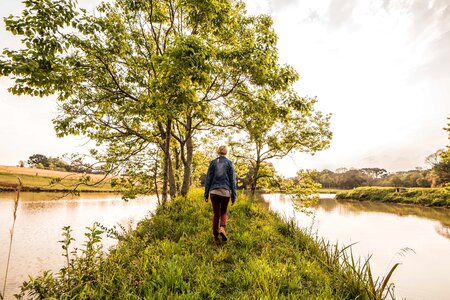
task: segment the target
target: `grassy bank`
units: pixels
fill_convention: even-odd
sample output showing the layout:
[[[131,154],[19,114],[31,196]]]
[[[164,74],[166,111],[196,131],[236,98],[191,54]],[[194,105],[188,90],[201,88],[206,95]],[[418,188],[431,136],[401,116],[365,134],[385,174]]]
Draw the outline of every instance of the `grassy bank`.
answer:
[[[90,230],[85,247],[75,260],[67,250],[67,267],[56,274],[47,273],[43,276],[30,281],[23,286],[23,292],[26,297],[43,297],[97,299],[206,299],[276,299],[280,298],[299,299],[380,299],[384,288],[373,283],[368,265],[354,263],[346,251],[342,251],[324,242],[315,241],[298,229],[293,222],[286,222],[257,203],[253,203],[241,196],[235,205],[230,208],[228,225],[229,241],[219,245],[213,243],[211,231],[211,205],[202,200],[202,191],[196,190],[187,199],[179,198],[171,201],[166,209],[158,209],[152,218],[143,220],[135,230],[123,236],[117,248],[106,257],[100,255],[97,245],[99,231],[95,229]],[[71,238],[66,230],[65,240],[67,245]]]
[[[348,191],[343,189],[329,188],[321,188],[317,191],[320,193],[333,194],[335,194],[341,191]]]
[[[360,187],[347,191],[341,191],[336,194],[336,199],[350,199],[363,201],[364,200],[400,203],[415,204],[429,206],[437,206],[450,207],[450,190],[443,188],[409,188],[403,189],[376,187]]]
[[[22,174],[7,172],[0,172],[0,191],[14,191],[18,183],[17,176],[21,179],[23,184],[22,191],[31,191],[36,192],[45,191],[50,192],[54,191],[59,192],[70,191],[77,187],[77,191],[102,192],[110,192],[114,191],[109,182],[102,183],[94,186],[88,186],[94,183],[94,181],[86,182],[88,185],[84,184],[80,184],[81,175],[59,172],[58,176],[46,176]],[[39,173],[39,170],[35,172]]]

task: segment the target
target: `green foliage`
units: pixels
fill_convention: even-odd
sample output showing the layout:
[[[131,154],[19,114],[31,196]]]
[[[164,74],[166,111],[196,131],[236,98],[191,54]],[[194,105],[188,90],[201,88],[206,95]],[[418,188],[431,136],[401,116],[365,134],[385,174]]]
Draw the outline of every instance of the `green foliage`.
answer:
[[[103,248],[101,243],[103,231],[99,229],[95,224],[85,233],[86,238],[85,242],[80,250],[75,249],[69,252],[69,247],[74,240],[71,235],[72,231],[69,226],[64,227],[62,235],[64,239],[60,241],[63,251],[63,255],[66,259],[66,266],[55,274],[50,271],[44,271],[42,275],[35,278],[30,277],[28,281],[24,282],[20,292],[17,296],[21,298],[26,297],[32,299],[46,299],[51,298],[66,299],[71,298],[68,296],[76,294],[81,298],[86,298],[86,294],[90,294],[89,291],[94,280],[99,276],[98,267],[104,260],[104,255]]]
[[[235,157],[248,163],[253,170],[251,189],[254,195],[259,179],[266,176],[261,173],[263,163],[275,158],[281,158],[295,151],[305,152],[313,154],[328,147],[332,134],[329,129],[330,123],[330,115],[324,115],[313,108],[318,99],[313,98],[301,97],[294,91],[290,89],[290,81],[286,79],[286,85],[280,89],[265,88],[252,90],[240,97],[240,103],[236,108],[234,114],[238,116],[236,126],[242,130],[244,135],[232,142]],[[292,76],[296,76],[295,72]]]
[[[27,162],[30,167],[37,167],[41,166],[44,168],[48,168],[49,166],[49,161],[47,157],[41,154],[34,154],[29,157]]]
[[[336,198],[341,199],[346,199],[379,201],[412,204],[416,204],[430,206],[443,206],[450,207],[450,190],[445,188],[409,188],[405,189],[374,187],[360,187],[349,191],[340,191],[336,194]]]
[[[51,170],[72,172],[81,173],[92,173],[101,174],[105,172],[102,169],[94,164],[89,164],[83,161],[86,155],[74,154],[68,155],[64,155],[61,157],[47,157],[41,154],[33,154],[28,158],[27,162],[30,168],[34,168]],[[21,167],[25,167],[23,161],[19,161],[21,162]]]
[[[139,188],[135,189],[125,181],[130,199],[137,194],[155,192],[162,177],[163,198],[167,198],[167,185],[169,180],[172,196],[181,189],[181,194],[186,194],[191,180],[194,148],[198,145],[198,133],[207,129],[230,128],[247,132],[249,142],[267,153],[259,153],[253,187],[258,179],[260,162],[272,158],[281,157],[293,151],[315,152],[326,147],[330,140],[329,117],[313,110],[316,99],[299,97],[292,89],[292,85],[299,77],[292,67],[278,64],[277,37],[272,27],[273,21],[268,15],[247,16],[243,2],[232,0],[207,0],[203,1],[177,0],[170,1],[116,0],[100,4],[93,14],[77,8],[75,0],[47,0],[43,1],[24,0],[25,8],[20,15],[5,18],[6,30],[22,38],[23,47],[18,50],[5,49],[0,57],[0,76],[9,76],[15,81],[10,90],[13,94],[41,96],[55,94],[60,105],[60,114],[54,121],[57,136],[83,135],[98,143],[94,158],[103,163],[104,171],[127,175],[131,181],[139,182]],[[147,154],[159,150],[156,159],[145,160]]]
[[[432,172],[433,186],[445,186],[445,185],[450,183],[450,147],[448,147],[446,151],[441,151],[438,157],[438,161],[433,165]]]
[[[314,178],[317,177],[317,171],[313,170],[299,170],[296,177],[292,179],[285,181],[282,187],[283,192],[288,193],[292,199],[295,209],[296,209],[305,213],[309,213],[308,207],[309,208],[318,202],[319,198],[319,189],[321,188],[321,184],[317,182]]]
[[[440,187],[445,186],[450,187],[450,146],[447,146],[447,149],[441,149],[431,155],[427,157],[427,161],[432,164],[432,186],[436,187]],[[448,123],[446,128],[443,129],[449,132],[449,140],[450,138],[450,123]],[[450,120],[450,116],[446,119]]]
[[[192,170],[192,182],[193,186],[195,186],[200,187],[204,182],[207,172],[209,164],[209,162],[212,158],[207,155],[204,151],[195,151],[193,155]]]
[[[279,191],[281,187],[282,183],[281,184],[282,178],[277,173],[272,163],[268,162],[261,162],[258,169],[258,173],[256,176],[256,168],[255,164],[248,160],[238,159],[236,160],[235,167],[237,182],[238,189],[251,190],[252,186],[254,183],[255,175],[257,178],[255,190],[268,192],[273,191]]]
[[[98,238],[99,230],[92,227],[88,233],[84,251],[70,256],[69,265],[57,273],[45,272],[39,277],[31,279],[22,286],[22,295],[34,299],[42,297],[93,299],[104,298],[127,299],[165,299],[169,298],[198,299],[204,298],[225,299],[291,298],[300,299],[311,298],[330,299],[382,299],[372,294],[372,286],[375,286],[376,295],[383,295],[388,287],[381,288],[367,276],[368,263],[364,262],[362,269],[358,269],[361,265],[348,259],[348,250],[331,247],[323,241],[315,241],[296,227],[294,221],[285,221],[259,204],[251,202],[242,194],[238,202],[230,208],[228,230],[230,238],[228,242],[220,245],[213,243],[211,231],[211,207],[202,200],[202,191],[197,190],[186,199],[180,198],[170,201],[166,209],[159,208],[151,218],[142,221],[135,230],[126,234],[117,247],[111,250],[107,257],[102,256]],[[65,227],[63,246],[70,245],[70,231]]]

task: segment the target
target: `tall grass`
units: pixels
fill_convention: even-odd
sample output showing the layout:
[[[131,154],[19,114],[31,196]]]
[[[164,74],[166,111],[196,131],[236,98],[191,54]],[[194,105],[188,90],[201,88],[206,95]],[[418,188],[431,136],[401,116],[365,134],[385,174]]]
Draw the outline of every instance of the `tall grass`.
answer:
[[[17,217],[17,211],[20,197],[20,193],[22,186],[22,181],[20,177],[17,177],[19,183],[16,187],[16,193],[14,201],[13,216],[13,221],[12,226],[10,230],[10,238],[9,242],[8,255],[6,265],[5,276],[3,286],[3,290],[0,294],[0,299],[3,299],[5,294],[6,288],[7,280],[9,269],[11,253],[14,234],[14,230]]]
[[[218,245],[213,241],[211,226],[212,208],[203,202],[202,191],[195,191],[186,198],[178,198],[171,201],[165,209],[159,208],[150,219],[143,220],[134,231],[130,231],[120,239],[118,246],[105,257],[101,245],[101,235],[103,231],[96,227],[91,228],[86,235],[87,239],[81,252],[69,250],[72,241],[69,228],[64,228],[62,245],[67,264],[58,273],[46,272],[36,278],[32,278],[22,285],[19,297],[38,299],[48,298],[69,299],[172,299],[176,298],[191,299],[275,299],[279,298],[302,299],[385,299],[392,289],[388,282],[395,266],[383,280],[373,280],[368,260],[361,262],[355,260],[348,247],[341,249],[322,240],[312,238],[296,227],[295,221],[286,221],[264,208],[258,203],[250,201],[243,195],[230,210],[227,230],[229,235],[228,242]]]
[[[318,240],[315,240],[324,255],[323,263],[328,267],[333,270],[333,273],[343,277],[342,281],[351,282],[350,287],[356,288],[356,290],[364,289],[367,299],[379,300],[388,298],[386,297],[394,298],[394,285],[389,281],[396,268],[399,266],[399,262],[393,265],[384,277],[374,279],[370,263],[370,257],[364,260],[356,259],[355,258],[351,249],[352,244],[341,249],[336,245],[332,245],[328,242],[322,239]]]

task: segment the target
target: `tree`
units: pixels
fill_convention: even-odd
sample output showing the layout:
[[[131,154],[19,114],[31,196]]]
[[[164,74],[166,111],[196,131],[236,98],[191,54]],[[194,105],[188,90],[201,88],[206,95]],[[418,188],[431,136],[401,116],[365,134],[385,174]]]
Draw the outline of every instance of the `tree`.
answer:
[[[450,183],[450,146],[447,146],[447,149],[443,150],[442,149],[431,155],[428,157],[433,157],[429,160],[433,163],[432,172],[432,186],[442,186],[446,185]],[[450,123],[448,123],[446,128],[443,129],[449,132],[449,140],[450,138]],[[450,120],[450,117],[447,119]]]
[[[381,178],[386,176],[387,174],[387,173],[386,169],[378,168],[362,168],[360,170],[373,179]]]
[[[118,0],[100,4],[94,14],[77,9],[75,0],[48,0],[42,1],[24,0],[25,8],[20,17],[5,18],[6,29],[22,38],[23,48],[16,51],[5,49],[0,61],[0,76],[11,76],[15,82],[10,91],[14,94],[28,94],[42,97],[55,94],[61,107],[60,115],[54,120],[57,136],[84,135],[104,147],[104,152],[95,151],[96,158],[104,163],[105,170],[118,173],[130,169],[128,165],[132,157],[149,152],[159,152],[162,158],[152,161],[163,164],[158,171],[162,178],[162,199],[164,204],[169,194],[174,197],[178,189],[184,196],[190,187],[196,132],[223,124],[222,112],[233,106],[238,96],[255,89],[269,86],[277,88],[292,82],[292,68],[279,66],[276,45],[276,35],[271,27],[272,22],[269,16],[246,16],[244,3],[232,0]],[[181,184],[176,182],[176,174],[182,174]],[[130,176],[137,176],[135,171]]]
[[[336,169],[336,173],[341,174],[346,172],[350,169],[348,169],[344,167],[341,167]]]
[[[324,171],[318,172],[317,177],[314,179],[318,182],[325,188],[329,188],[336,187],[336,178],[335,173],[332,172],[332,171],[325,169]]]
[[[33,168],[48,168],[49,166],[49,162],[48,158],[44,155],[40,154],[34,154],[30,156],[27,161],[28,165]]]
[[[282,158],[295,151],[314,153],[328,147],[332,135],[329,129],[329,115],[325,116],[321,113],[314,110],[315,98],[301,97],[289,87],[292,80],[296,79],[297,73],[291,73],[285,81],[287,84],[269,88],[270,87],[240,96],[241,102],[235,113],[238,117],[237,127],[243,131],[243,136],[239,136],[238,140],[234,141],[235,149],[234,156],[249,161],[254,171],[251,182],[251,192],[254,196],[259,179],[265,176],[260,171],[262,164],[271,159]]]
[[[385,169],[377,168],[363,168],[359,170],[362,171],[368,177],[368,181],[367,182],[369,186],[373,185],[376,179],[383,177],[384,177],[387,175],[387,171]]]
[[[440,154],[438,163],[435,164],[432,169],[432,186],[439,187],[439,186],[443,186],[450,182],[450,148],[449,148],[445,151],[444,151]]]
[[[425,162],[427,164],[432,168],[435,165],[439,163],[441,158],[440,158],[442,154],[445,150],[444,149],[440,149],[435,152],[431,154],[426,157]]]
[[[398,175],[394,175],[389,178],[390,185],[395,187],[399,187],[401,186],[403,182],[402,181]]]
[[[274,189],[279,190],[281,185],[281,177],[277,173],[272,163],[268,162],[262,162],[259,167],[258,174],[258,179],[256,184],[254,187],[254,180],[256,172],[255,165],[251,161],[244,159],[238,159],[235,165],[235,169],[237,181],[238,188],[246,189],[246,190],[250,189],[252,192],[252,188],[255,187],[255,191],[257,189],[274,190]]]
[[[344,173],[340,174],[339,175],[338,179],[339,187],[342,188],[347,189],[351,189],[357,187],[362,186],[367,184],[368,178],[364,173],[359,170],[349,170]]]

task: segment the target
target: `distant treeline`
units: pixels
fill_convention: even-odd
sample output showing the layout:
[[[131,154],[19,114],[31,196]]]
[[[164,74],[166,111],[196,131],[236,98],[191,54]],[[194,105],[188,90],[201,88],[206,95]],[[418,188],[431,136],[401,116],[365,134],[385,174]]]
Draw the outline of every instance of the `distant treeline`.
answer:
[[[56,157],[47,156],[40,154],[34,154],[29,157],[27,161],[19,160],[19,167],[25,167],[27,166],[33,168],[49,170],[58,171],[62,171],[79,173],[96,174],[104,174],[105,172],[101,167],[94,164],[90,164],[84,161],[83,160],[83,156],[74,154],[70,156]]]
[[[378,168],[372,168],[352,169],[340,168],[335,171],[325,170],[318,172],[314,179],[322,184],[323,189],[324,188],[351,189],[356,187],[365,186],[406,187],[431,187],[434,181],[431,169],[422,170],[418,169],[414,170],[389,173],[384,169]]]
[[[351,189],[356,187],[365,186],[400,187],[446,187],[450,186],[450,146],[445,149],[441,149],[428,156],[424,161],[432,167],[429,169],[416,168],[415,170],[404,171],[388,173],[385,169],[379,168],[368,168],[354,169],[340,168],[335,171],[325,170],[318,172],[314,179],[322,184],[323,188]],[[450,132],[450,126],[446,130]]]

